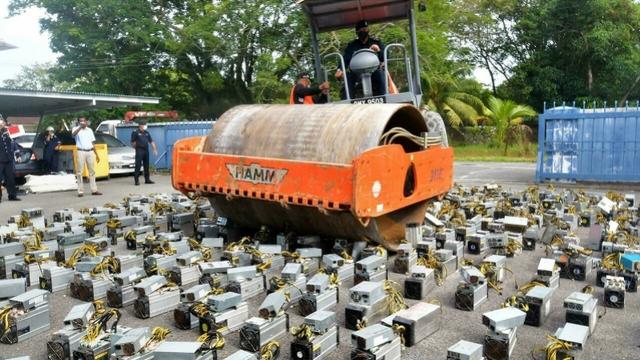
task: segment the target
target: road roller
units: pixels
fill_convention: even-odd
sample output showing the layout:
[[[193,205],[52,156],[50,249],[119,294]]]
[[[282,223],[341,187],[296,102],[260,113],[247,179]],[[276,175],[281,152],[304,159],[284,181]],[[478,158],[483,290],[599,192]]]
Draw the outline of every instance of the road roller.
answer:
[[[445,194],[453,186],[453,151],[448,146],[444,123],[437,113],[418,109],[421,97],[414,26],[413,2],[405,0],[380,2],[321,0],[306,0],[301,2],[302,10],[310,17],[317,76],[326,76],[332,70],[326,62],[333,60],[346,76],[351,73],[360,75],[362,83],[358,94],[349,94],[346,84],[341,98],[322,105],[241,105],[228,110],[215,122],[208,136],[183,139],[173,145],[172,185],[184,194],[208,198],[218,215],[227,218],[238,227],[257,230],[268,225],[272,230],[376,242],[394,251],[404,238],[406,224],[423,223],[427,202]],[[408,18],[413,55],[413,62],[402,44],[389,44],[384,50],[384,65],[371,50],[361,50],[354,55],[347,69],[340,53],[330,54],[320,59],[317,43],[317,33],[350,26],[365,18],[371,23]],[[370,74],[380,68],[389,69],[389,51],[394,49],[405,66],[403,90],[372,96]]]

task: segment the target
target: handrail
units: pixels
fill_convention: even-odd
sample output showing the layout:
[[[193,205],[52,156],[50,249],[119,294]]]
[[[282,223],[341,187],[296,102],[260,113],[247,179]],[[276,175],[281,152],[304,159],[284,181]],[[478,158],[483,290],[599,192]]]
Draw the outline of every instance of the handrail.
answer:
[[[388,78],[387,73],[389,70],[388,63],[389,59],[388,55],[389,53],[389,49],[394,48],[399,48],[403,51],[403,55],[402,59],[404,59],[405,64],[405,68],[407,79],[408,84],[409,82],[409,91],[415,96],[414,88],[413,84],[411,71],[406,48],[403,44],[397,43],[393,43],[386,46],[383,54],[385,75],[384,78],[385,89],[385,93],[388,93]],[[399,58],[393,58],[396,59],[401,59]]]
[[[338,52],[335,52],[328,54],[323,57],[323,60],[325,60],[332,57],[337,57],[340,61],[340,69],[343,75],[344,84],[346,97],[347,100],[351,100],[350,94],[349,91],[348,80],[346,68],[343,56]],[[325,75],[323,80],[328,81],[328,73],[325,67],[324,75]]]

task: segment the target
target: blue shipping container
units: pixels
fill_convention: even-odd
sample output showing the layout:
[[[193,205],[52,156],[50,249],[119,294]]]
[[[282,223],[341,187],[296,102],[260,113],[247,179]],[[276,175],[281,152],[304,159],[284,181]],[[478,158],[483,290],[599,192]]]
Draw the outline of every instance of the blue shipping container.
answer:
[[[149,123],[147,129],[155,143],[158,149],[158,155],[150,154],[150,163],[157,169],[170,169],[172,165],[172,152],[174,143],[181,139],[190,137],[207,135],[211,131],[214,121],[186,121],[184,122],[173,122]],[[137,128],[137,124],[122,124],[117,126],[117,138],[127,144],[130,144],[131,136],[132,132]]]
[[[552,180],[571,181],[625,182],[640,182],[640,108],[636,107],[605,108],[599,109],[582,109],[564,106],[548,109],[540,115],[536,180],[540,182]]]

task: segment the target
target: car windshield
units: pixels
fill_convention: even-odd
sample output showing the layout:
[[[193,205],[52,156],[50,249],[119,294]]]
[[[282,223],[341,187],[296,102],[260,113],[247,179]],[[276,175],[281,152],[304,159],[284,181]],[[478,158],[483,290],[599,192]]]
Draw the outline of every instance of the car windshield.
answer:
[[[125,147],[126,145],[118,139],[110,135],[102,133],[95,133],[96,143],[99,144],[105,144],[109,147],[111,148],[118,147]]]
[[[21,143],[33,143],[33,139],[37,138],[36,137],[35,133],[34,135],[21,135],[15,138],[15,141]]]

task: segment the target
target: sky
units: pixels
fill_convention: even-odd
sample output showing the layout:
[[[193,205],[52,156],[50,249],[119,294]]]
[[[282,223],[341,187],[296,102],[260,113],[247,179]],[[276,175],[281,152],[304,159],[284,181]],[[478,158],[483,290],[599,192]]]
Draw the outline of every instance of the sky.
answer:
[[[0,84],[7,79],[13,78],[20,73],[21,67],[39,63],[54,62],[57,57],[49,48],[49,34],[40,32],[39,18],[44,15],[44,10],[33,8],[18,16],[10,17],[8,9],[9,0],[0,0],[0,38],[18,48],[0,52]]]

